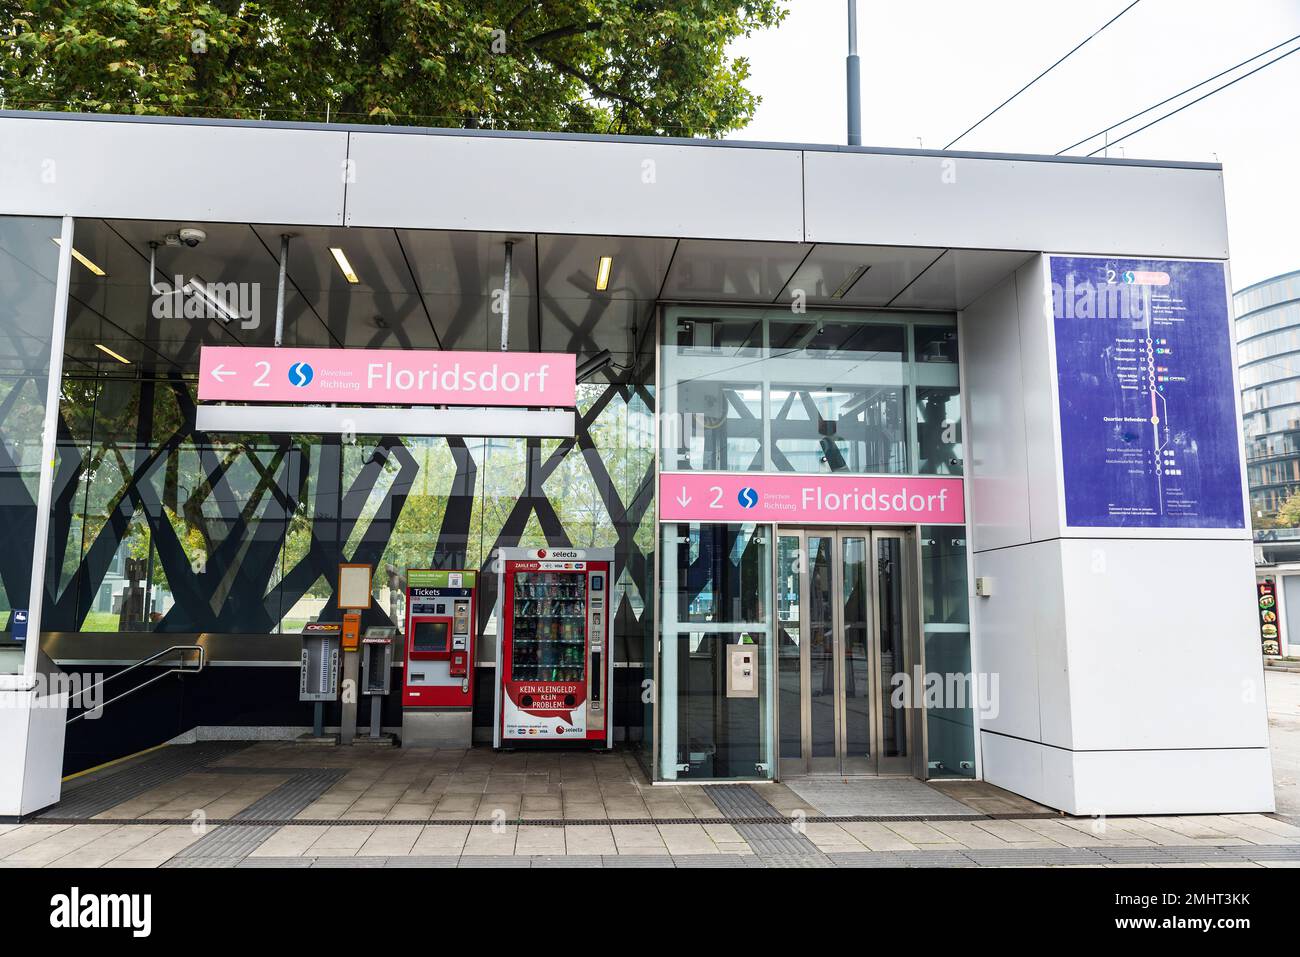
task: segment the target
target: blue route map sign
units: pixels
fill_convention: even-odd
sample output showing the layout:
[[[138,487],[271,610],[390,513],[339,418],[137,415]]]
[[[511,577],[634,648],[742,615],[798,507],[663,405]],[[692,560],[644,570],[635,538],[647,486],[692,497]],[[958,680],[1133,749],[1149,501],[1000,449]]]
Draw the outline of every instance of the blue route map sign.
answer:
[[[1195,528],[1245,528],[1238,423],[1234,392],[1233,347],[1222,263],[1070,257],[1050,257],[1066,517],[1072,527]]]

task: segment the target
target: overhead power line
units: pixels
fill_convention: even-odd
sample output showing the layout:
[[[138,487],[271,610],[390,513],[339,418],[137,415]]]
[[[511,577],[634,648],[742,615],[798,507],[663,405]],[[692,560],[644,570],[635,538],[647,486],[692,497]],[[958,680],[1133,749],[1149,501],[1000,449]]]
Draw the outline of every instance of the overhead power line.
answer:
[[[1215,88],[1191,101],[1108,143],[1085,155],[1091,156],[1121,142],[1182,111],[1286,58],[1291,55],[1300,51],[1300,46],[1296,46],[1290,50],[1268,61],[1232,80]]]
[[[950,148],[1049,73],[1138,4],[1141,0],[1133,0],[1118,13],[1034,78],[946,145],[944,149]]]
[[[1196,89],[1237,70],[1249,63],[1277,50],[1290,43],[1300,39],[1300,35],[1296,35],[1191,86],[1080,140],[1058,151],[1055,155],[1061,155],[1117,128],[1135,119],[1187,94]],[[1111,145],[1107,142],[1102,149]]]

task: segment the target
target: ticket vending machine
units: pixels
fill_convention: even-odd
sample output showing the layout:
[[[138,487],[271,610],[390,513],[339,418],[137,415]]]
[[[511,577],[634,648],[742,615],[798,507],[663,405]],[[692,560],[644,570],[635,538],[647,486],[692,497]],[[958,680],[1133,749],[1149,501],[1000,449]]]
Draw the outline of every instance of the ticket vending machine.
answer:
[[[497,676],[494,706],[494,747],[558,746],[613,747],[612,694],[613,667],[610,636],[614,566],[614,549],[502,548],[498,551],[499,581],[497,604]]]
[[[473,674],[477,615],[476,599],[478,572],[471,570],[410,569],[407,573],[407,608],[404,646],[405,660],[403,672],[403,744],[408,747],[468,748],[472,741]]]

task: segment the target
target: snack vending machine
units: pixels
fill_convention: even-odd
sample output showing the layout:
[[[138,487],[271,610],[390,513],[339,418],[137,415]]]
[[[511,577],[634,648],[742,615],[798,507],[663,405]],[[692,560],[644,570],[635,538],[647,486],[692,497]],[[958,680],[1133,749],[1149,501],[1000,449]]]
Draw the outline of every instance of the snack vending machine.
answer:
[[[543,743],[613,747],[613,724],[610,710],[613,670],[610,636],[614,563],[613,549],[501,548],[498,553],[497,664],[494,746],[500,748]]]

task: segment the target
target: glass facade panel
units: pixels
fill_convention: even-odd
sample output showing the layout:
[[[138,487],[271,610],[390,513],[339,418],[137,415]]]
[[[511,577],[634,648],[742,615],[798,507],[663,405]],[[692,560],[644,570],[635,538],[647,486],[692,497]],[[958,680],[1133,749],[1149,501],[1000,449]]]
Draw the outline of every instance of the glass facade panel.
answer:
[[[664,470],[756,471],[959,474],[961,457],[957,398],[956,324],[930,314],[822,312],[794,314],[787,310],[711,310],[671,308],[665,316],[660,374],[665,397],[660,466]]]
[[[768,735],[788,768],[838,771],[844,754],[855,758],[855,771],[892,758],[894,769],[905,768],[921,745],[907,711],[872,693],[874,675],[884,689],[904,670],[916,640],[908,562],[916,560],[907,536],[856,536],[847,529],[776,535],[772,602],[759,570],[767,568],[769,528],[750,525],[664,523],[660,527],[659,779],[769,777]],[[956,321],[934,314],[825,312],[798,316],[784,309],[737,310],[681,307],[667,310],[662,326],[660,376],[665,412],[660,421],[660,469],[826,473],[962,475],[964,467]],[[926,528],[922,648],[934,663],[969,684],[970,668],[964,529]],[[974,744],[971,702],[964,697],[957,705],[943,699],[924,717],[937,776],[973,776]],[[726,695],[725,646],[746,639],[762,646],[762,696],[753,703]],[[779,697],[779,726],[768,729],[764,703]]]
[[[837,599],[833,588],[834,539],[829,537],[809,535],[807,539],[809,596],[808,603],[810,753],[816,769],[818,759],[833,759],[837,756],[836,735],[837,691],[835,675],[834,606]]]
[[[923,648],[927,683],[938,692],[938,697],[927,696],[926,709],[927,755],[930,777],[975,777],[974,711],[977,689],[971,666],[966,534],[964,527],[924,526],[920,530],[922,582]]]
[[[802,753],[801,700],[802,691],[801,632],[801,602],[800,570],[803,562],[799,536],[780,536],[778,540],[776,597],[777,617],[776,625],[777,689],[779,697],[779,718],[780,756],[785,759],[799,759]]]
[[[661,650],[658,685],[659,776],[664,779],[765,778],[772,776],[774,757],[772,646],[773,628],[769,614],[772,577],[770,527],[757,525],[701,525],[693,522],[661,525]],[[752,645],[757,657],[757,696],[727,695],[727,647],[738,644]]]
[[[0,217],[0,428],[4,437],[0,445],[0,510],[3,514],[6,546],[0,556],[0,629],[8,634],[12,610],[29,606],[39,476],[59,254],[60,218]],[[61,553],[50,553],[47,574],[53,588],[66,575]]]
[[[843,648],[844,712],[844,755],[854,757],[868,757],[871,753],[871,675],[869,651],[871,637],[870,602],[871,572],[869,541],[866,537],[846,536],[841,539]]]

